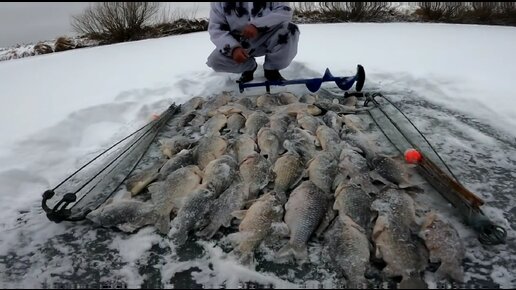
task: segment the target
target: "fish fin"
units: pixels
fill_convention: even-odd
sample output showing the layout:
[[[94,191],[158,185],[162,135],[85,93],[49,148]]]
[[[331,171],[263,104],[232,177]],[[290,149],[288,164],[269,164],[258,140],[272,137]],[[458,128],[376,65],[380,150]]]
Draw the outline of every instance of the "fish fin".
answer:
[[[139,228],[134,225],[130,223],[122,223],[124,224],[117,225],[117,229],[118,228],[123,231],[129,233],[131,233],[137,230]]]
[[[289,256],[293,250],[293,249],[290,243],[288,243],[284,246],[277,252],[276,257],[279,258],[283,258]]]
[[[170,219],[169,215],[160,215],[157,220],[155,224],[155,226],[158,230],[160,233],[166,235],[168,232],[169,234],[170,226]]]
[[[375,170],[373,170],[369,172],[369,174],[370,178],[374,181],[379,181],[387,185],[393,184],[392,183],[388,181],[383,177]]]
[[[447,276],[458,282],[463,282],[464,280],[464,272],[462,266],[454,267],[442,267],[445,265],[441,264],[441,266],[437,269],[436,274],[439,277],[445,277]]]
[[[220,226],[221,225],[217,226],[217,224],[212,221],[212,223],[211,223],[202,230],[197,232],[196,235],[197,236],[206,239],[211,239],[217,232]]]
[[[230,214],[233,216],[238,219],[243,219],[245,216],[247,212],[247,210],[236,210],[238,211],[234,211]]]
[[[373,234],[372,236],[373,240],[376,240],[381,233],[387,228],[387,221],[385,217],[386,216],[378,216],[378,217],[374,226],[373,230]]]
[[[161,186],[165,183],[162,181],[158,181],[160,182],[155,182],[149,185],[148,185],[147,189],[148,188],[149,193],[151,193],[151,195],[158,192],[161,188]]]
[[[328,209],[325,214],[320,224],[316,230],[315,233],[316,237],[321,237],[330,224],[337,214],[332,207],[328,207]]]

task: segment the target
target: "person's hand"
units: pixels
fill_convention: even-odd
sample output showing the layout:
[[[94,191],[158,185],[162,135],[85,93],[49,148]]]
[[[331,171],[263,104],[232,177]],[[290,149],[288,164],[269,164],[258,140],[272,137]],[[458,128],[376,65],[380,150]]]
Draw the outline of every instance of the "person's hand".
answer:
[[[256,38],[258,36],[258,32],[257,28],[253,25],[251,24],[249,24],[245,26],[242,32],[242,34],[245,38],[250,39]]]
[[[244,63],[249,57],[248,53],[241,47],[238,47],[233,50],[232,55],[233,60],[240,64],[240,63]]]

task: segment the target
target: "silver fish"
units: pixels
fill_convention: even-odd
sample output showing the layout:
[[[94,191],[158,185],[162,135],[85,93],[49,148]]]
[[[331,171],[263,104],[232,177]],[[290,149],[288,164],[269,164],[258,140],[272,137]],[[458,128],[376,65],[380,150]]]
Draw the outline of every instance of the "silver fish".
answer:
[[[246,119],[242,115],[238,113],[234,113],[229,116],[227,120],[227,128],[229,132],[228,133],[229,136],[237,136],[242,128],[245,126]]]
[[[154,209],[153,205],[151,204],[136,200],[128,199],[123,199],[119,201],[114,201],[91,212],[86,217],[90,220],[99,225],[105,227],[116,227],[125,232],[133,232],[142,227],[155,224],[158,220],[158,214]]]
[[[288,226],[290,234],[290,239],[288,243],[278,251],[278,257],[283,257],[289,255],[292,251],[296,259],[303,261],[307,260],[308,256],[307,247],[306,243],[320,224],[328,210],[328,197],[323,191],[310,181],[305,181],[293,190],[285,206],[285,214],[284,221]]]
[[[224,127],[225,127],[227,122],[227,118],[224,114],[218,113],[209,118],[206,122],[201,128],[201,134],[205,134],[207,136],[219,136],[220,134],[220,130]]]
[[[160,217],[157,226],[161,233],[166,234],[169,230],[170,214],[181,207],[186,197],[192,193],[200,184],[202,179],[203,173],[196,165],[191,165],[178,169],[168,176],[164,181],[153,183],[147,187],[151,195],[151,199]]]
[[[200,139],[198,144],[196,148],[195,147],[193,152],[194,160],[196,160],[199,168],[204,169],[209,162],[218,158],[224,154],[227,148],[227,141],[223,138],[219,136],[205,136]]]
[[[248,210],[234,211],[233,215],[241,220],[239,227],[239,232],[229,235],[228,238],[238,244],[234,251],[240,257],[240,261],[245,264],[249,264],[252,260],[254,251],[261,243],[266,238],[273,232],[272,225],[281,221],[284,211],[281,202],[275,192],[268,192],[255,201]]]
[[[257,143],[260,150],[260,154],[266,157],[271,163],[275,162],[279,155],[283,153],[285,149],[284,149],[279,137],[277,133],[272,130],[272,129],[264,127],[259,130],[257,136]]]
[[[379,213],[373,231],[373,237],[376,247],[376,257],[381,258],[388,264],[382,271],[386,277],[402,276],[402,283],[425,285],[419,274],[427,267],[428,253],[421,241],[412,233],[417,233],[416,228],[414,204],[412,198],[402,191],[398,190],[388,190],[379,198],[372,203],[371,208]]]
[[[277,159],[274,165],[273,170],[275,176],[274,181],[274,190],[282,200],[282,201],[286,201],[287,196],[286,195],[287,192],[300,181],[303,176],[304,166],[302,159],[297,153],[293,153],[287,152]]]
[[[425,241],[426,247],[429,251],[429,258],[431,263],[436,263],[440,262],[440,265],[436,272],[437,278],[442,278],[449,277],[458,282],[463,282],[464,278],[464,273],[462,265],[465,254],[465,250],[464,245],[457,231],[452,226],[450,223],[446,222],[442,216],[438,215],[434,212],[430,212],[426,216],[419,233],[419,236]]]
[[[185,136],[178,135],[171,138],[165,139],[159,139],[161,153],[162,152],[167,158],[171,158],[176,154],[185,149],[188,149],[196,142]]]
[[[217,159],[213,160],[206,166],[204,170],[204,174],[202,184],[212,191],[217,196],[227,189],[237,175],[238,166],[236,160],[232,156],[228,155],[223,155]]]
[[[308,171],[309,180],[326,193],[330,193],[334,187],[334,180],[338,170],[338,162],[335,158],[334,153],[322,151],[317,154],[314,159],[311,160],[307,163],[308,167],[307,171]]]
[[[260,190],[264,189],[271,179],[271,175],[270,171],[271,163],[261,155],[255,152],[245,158],[240,164],[240,173],[248,189],[248,199],[255,199],[258,195]]]
[[[241,210],[244,206],[246,201],[247,195],[245,191],[245,187],[241,180],[237,178],[214,202],[211,210],[209,213],[209,224],[201,231],[196,234],[199,236],[208,239],[212,238],[214,236],[221,226],[228,227],[231,225],[231,221],[233,217],[232,213],[236,211]]]
[[[243,132],[254,138],[255,138],[259,130],[266,125],[269,121],[269,120],[268,116],[264,113],[260,111],[257,111],[253,113],[247,118],[245,125],[245,132]]]
[[[339,217],[335,219],[333,223],[325,234],[324,238],[327,251],[327,255],[338,269],[342,271],[347,281],[346,288],[361,289],[367,287],[367,280],[364,276],[369,265],[370,253],[370,243],[365,233],[364,229],[357,224],[346,215],[339,214]]]
[[[168,233],[168,237],[178,246],[183,245],[187,239],[190,231],[201,228],[207,224],[208,222],[209,213],[214,203],[216,196],[214,192],[206,188],[199,188],[193,192],[185,199],[184,203],[171,223],[170,230]]]
[[[337,188],[335,192],[335,202],[333,208],[339,212],[339,215],[346,215],[361,227],[369,233],[371,232],[373,215],[372,214],[370,208],[373,201],[373,198],[368,194],[359,186],[353,184],[341,183]]]

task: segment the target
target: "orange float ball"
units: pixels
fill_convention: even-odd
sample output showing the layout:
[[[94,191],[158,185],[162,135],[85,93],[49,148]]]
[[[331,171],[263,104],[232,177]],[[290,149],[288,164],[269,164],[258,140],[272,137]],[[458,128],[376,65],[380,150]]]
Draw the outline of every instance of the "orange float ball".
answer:
[[[407,149],[404,154],[406,162],[413,164],[419,163],[421,161],[422,157],[421,153],[416,150],[411,148],[412,149]]]

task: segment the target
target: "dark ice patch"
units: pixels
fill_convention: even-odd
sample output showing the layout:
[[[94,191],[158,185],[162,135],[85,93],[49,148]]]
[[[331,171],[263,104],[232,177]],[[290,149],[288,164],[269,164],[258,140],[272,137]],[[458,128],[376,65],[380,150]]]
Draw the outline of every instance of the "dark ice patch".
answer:
[[[291,11],[291,8],[287,6],[283,6],[283,10],[287,11]]]

